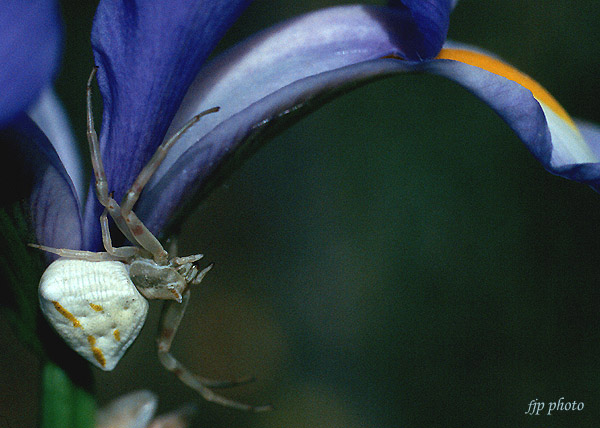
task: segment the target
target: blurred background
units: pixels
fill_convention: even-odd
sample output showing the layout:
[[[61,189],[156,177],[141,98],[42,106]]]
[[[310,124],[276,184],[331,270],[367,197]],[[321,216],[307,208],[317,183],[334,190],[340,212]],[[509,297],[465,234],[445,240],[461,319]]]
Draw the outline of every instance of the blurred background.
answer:
[[[113,372],[94,371],[100,405],[134,389],[148,388],[159,395],[161,413],[193,401],[199,408],[196,427],[484,427],[593,427],[600,418],[600,290],[600,196],[585,186],[547,174],[510,130],[492,111],[456,84],[435,76],[405,75],[371,84],[332,102],[270,142],[199,206],[182,227],[180,254],[201,252],[215,266],[194,295],[174,346],[174,353],[194,371],[216,379],[255,375],[255,383],[221,392],[225,395],[252,404],[272,403],[277,410],[261,414],[243,413],[204,402],[159,365],[154,344],[160,304],[155,302],[140,338]],[[599,34],[600,9],[594,0],[516,1],[489,2],[461,0],[451,17],[449,38],[487,48],[538,80],[576,117],[600,123]],[[62,1],[67,34],[63,68],[56,85],[81,143],[85,143],[84,86],[93,62],[89,38],[95,2]],[[11,428],[36,426],[39,363],[2,322],[2,414]],[[296,2],[257,0],[221,43],[219,50],[283,19],[339,2],[320,0]],[[532,416],[525,414],[532,399],[549,403],[561,399],[585,403],[584,411]]]

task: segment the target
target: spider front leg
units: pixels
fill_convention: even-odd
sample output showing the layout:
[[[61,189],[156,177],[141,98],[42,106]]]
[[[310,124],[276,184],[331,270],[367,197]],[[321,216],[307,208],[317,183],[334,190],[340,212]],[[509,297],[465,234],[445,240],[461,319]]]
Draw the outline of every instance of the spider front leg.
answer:
[[[87,99],[87,134],[95,177],[96,193],[99,202],[106,208],[118,227],[129,241],[140,246],[152,254],[154,260],[158,263],[164,265],[168,259],[168,254],[157,239],[146,227],[132,210],[143,189],[161,164],[169,150],[182,135],[204,115],[218,111],[219,107],[209,109],[195,116],[170,138],[160,145],[150,160],[140,173],[123,199],[122,207],[109,195],[107,181],[100,150],[99,141],[94,126],[91,98],[91,84],[98,67],[94,67],[88,80],[86,89]]]
[[[120,209],[120,213],[137,240],[143,247],[152,253],[155,261],[163,264],[166,260],[167,254],[156,238],[143,224],[138,218],[133,211],[133,207],[139,198],[143,189],[157,170],[167,154],[169,150],[189,128],[191,128],[202,116],[219,111],[219,107],[215,107],[198,114],[191,119],[178,131],[171,137],[162,143],[156,150],[154,154],[139,174],[134,182],[123,198]]]
[[[37,244],[29,243],[28,246],[39,249],[43,251],[58,255],[58,256],[71,259],[83,260],[96,262],[103,261],[122,261],[127,258],[111,254],[107,252],[94,252],[82,250],[77,250],[58,248],[50,247]]]
[[[127,216],[124,216],[118,203],[109,194],[107,180],[102,160],[98,137],[94,125],[91,97],[91,84],[98,67],[94,67],[88,80],[86,89],[87,113],[87,133],[95,179],[95,183],[96,195],[100,204],[104,206],[115,222],[116,225],[130,242],[138,245],[151,253],[155,261],[161,264],[165,264],[169,256],[158,240],[143,224],[133,212],[129,212]]]
[[[214,113],[219,111],[220,107],[213,107],[198,114],[193,117],[180,129],[172,136],[158,147],[152,157],[141,171],[121,202],[121,211],[124,218],[132,211],[133,207],[139,198],[143,189],[157,170],[171,148],[194,124],[198,122],[200,118],[208,114]]]
[[[91,160],[95,179],[95,188],[96,196],[100,204],[106,208],[119,229],[132,244],[139,244],[131,232],[124,219],[121,214],[118,204],[109,194],[107,180],[101,155],[98,137],[94,125],[91,95],[93,79],[98,67],[94,67],[89,77],[86,88],[87,126],[87,137],[91,156]]]
[[[103,244],[107,253],[111,255],[125,260],[140,254],[140,248],[135,246],[119,247],[116,248],[112,246],[112,241],[109,228],[107,213],[106,207],[105,209],[100,217],[100,221],[101,227]]]
[[[219,381],[203,378],[194,374],[177,360],[170,352],[171,345],[187,306],[190,296],[190,291],[186,290],[183,295],[183,299],[181,303],[166,301],[164,304],[161,316],[159,335],[157,339],[157,346],[159,359],[165,368],[177,375],[180,380],[187,385],[198,392],[204,399],[224,406],[247,411],[252,411],[256,412],[269,410],[273,407],[269,405],[258,406],[254,406],[238,402],[215,393],[210,388],[226,387],[238,385],[251,381],[251,378],[239,381]],[[203,276],[205,269],[197,276]]]

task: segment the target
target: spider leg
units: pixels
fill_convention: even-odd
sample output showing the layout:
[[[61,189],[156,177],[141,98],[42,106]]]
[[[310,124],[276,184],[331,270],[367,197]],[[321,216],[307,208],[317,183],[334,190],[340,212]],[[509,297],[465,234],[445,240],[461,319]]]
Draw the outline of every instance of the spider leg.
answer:
[[[176,256],[171,258],[171,262],[173,265],[180,266],[190,263],[194,263],[204,257],[203,256],[202,254],[196,254],[194,255],[187,256],[181,257],[176,257]],[[173,256],[173,253],[170,252],[170,255]]]
[[[162,143],[157,149],[152,157],[142,170],[128,191],[123,198],[120,209],[121,215],[125,220],[129,228],[141,246],[150,252],[157,263],[163,264],[167,262],[168,255],[159,242],[150,231],[146,228],[133,211],[133,207],[139,198],[143,189],[156,171],[166,156],[169,150],[177,140],[203,116],[218,111],[220,107],[215,107],[200,113],[191,119],[178,131],[171,137]]]
[[[192,276],[190,274],[190,278],[189,283],[192,284],[199,284],[203,279],[208,272],[213,268],[214,264],[215,263],[212,263],[206,267],[202,270],[196,273]]]
[[[190,298],[190,293],[187,289],[183,295],[182,303],[170,302],[165,302],[161,316],[160,334],[157,340],[158,355],[161,362],[166,369],[176,374],[181,381],[196,391],[206,400],[212,402],[228,407],[255,412],[268,410],[272,409],[270,405],[258,406],[254,406],[238,402],[215,393],[209,388],[225,387],[237,385],[253,380],[251,379],[244,379],[240,381],[218,381],[206,379],[198,376],[194,374],[177,360],[170,352],[171,345],[176,332],[178,328]]]
[[[96,195],[100,204],[104,206],[115,222],[117,226],[129,241],[134,244],[137,244],[152,254],[154,259],[158,262],[162,264],[166,263],[168,255],[160,243],[143,224],[133,212],[123,215],[119,204],[109,195],[106,176],[102,160],[98,137],[95,130],[92,110],[91,93],[92,88],[91,84],[98,67],[94,67],[88,80],[86,90],[87,114],[87,136],[90,148],[92,165],[94,170]]]
[[[86,90],[87,120],[87,137],[91,154],[91,158],[95,179],[95,190],[98,201],[106,208],[120,230],[130,242],[134,244],[138,243],[128,228],[116,202],[109,194],[107,181],[101,155],[98,137],[94,125],[91,96],[91,84],[98,67],[94,67],[88,79]]]
[[[105,252],[93,252],[89,251],[55,248],[37,244],[30,243],[29,246],[35,248],[67,258],[91,261],[123,261],[125,257]]]
[[[130,258],[140,253],[140,248],[135,246],[130,246],[120,247],[116,248],[112,246],[112,241],[109,228],[107,213],[106,207],[105,209],[100,217],[100,221],[102,233],[102,236],[104,247],[107,253],[120,258]]]
[[[154,154],[139,174],[121,202],[122,215],[126,217],[132,211],[133,207],[139,198],[142,191],[145,186],[159,167],[166,156],[169,150],[179,139],[183,135],[203,116],[219,111],[220,107],[214,107],[198,114],[191,118],[186,124],[167,140],[158,146]]]

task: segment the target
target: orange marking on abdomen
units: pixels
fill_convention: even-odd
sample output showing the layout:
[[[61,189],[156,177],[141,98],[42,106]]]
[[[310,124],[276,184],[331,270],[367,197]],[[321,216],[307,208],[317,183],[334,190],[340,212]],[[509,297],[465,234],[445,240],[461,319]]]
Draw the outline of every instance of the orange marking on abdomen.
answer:
[[[542,102],[555,112],[561,118],[574,128],[577,128],[569,115],[553,96],[541,85],[535,80],[506,63],[482,53],[464,49],[446,49],[441,50],[436,59],[446,59],[453,60],[477,67],[506,78],[517,83],[530,90],[533,95],[538,101]]]
[[[73,323],[73,327],[78,328],[82,328],[81,323],[75,317],[75,316],[68,311],[57,301],[52,301],[52,303],[57,311],[66,318]]]
[[[118,329],[116,329],[113,331],[113,335],[116,341],[120,341],[120,333]]]
[[[103,307],[101,305],[90,303],[89,306],[95,311],[99,312],[103,311]]]
[[[99,348],[95,346],[96,342],[96,339],[92,336],[91,335],[87,337],[88,342],[90,343],[91,347],[94,357],[103,368],[106,364],[106,360],[100,348]]]

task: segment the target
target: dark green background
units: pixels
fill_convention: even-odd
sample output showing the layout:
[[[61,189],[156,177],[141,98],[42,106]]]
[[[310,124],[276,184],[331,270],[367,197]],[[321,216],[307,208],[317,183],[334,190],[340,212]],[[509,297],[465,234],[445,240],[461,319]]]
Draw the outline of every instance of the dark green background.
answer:
[[[198,208],[184,225],[180,253],[202,252],[216,266],[194,295],[175,345],[175,353],[194,370],[207,376],[228,378],[251,374],[259,378],[255,384],[223,392],[244,402],[275,404],[277,411],[256,416],[205,403],[159,366],[153,343],[159,306],[156,302],[140,339],[112,373],[94,370],[101,404],[133,389],[148,388],[159,394],[161,411],[168,411],[184,403],[198,401],[197,427],[596,427],[600,416],[600,298],[600,196],[585,186],[548,175],[497,115],[459,86],[436,76],[414,75],[397,77],[366,86],[329,104],[265,146]],[[600,123],[599,34],[600,9],[595,1],[501,1],[463,0],[453,12],[449,37],[493,51],[542,83],[572,115]],[[67,26],[66,55],[57,85],[80,141],[84,142],[84,87],[92,62],[89,34],[95,5],[64,1],[63,9]],[[0,411],[15,426],[34,426],[36,415],[37,361],[2,331],[21,365],[2,374],[3,387],[14,385]],[[337,3],[332,1],[287,2],[257,1],[230,32],[220,49],[286,17]],[[584,411],[525,416],[530,400],[555,401],[561,397],[585,403]]]

